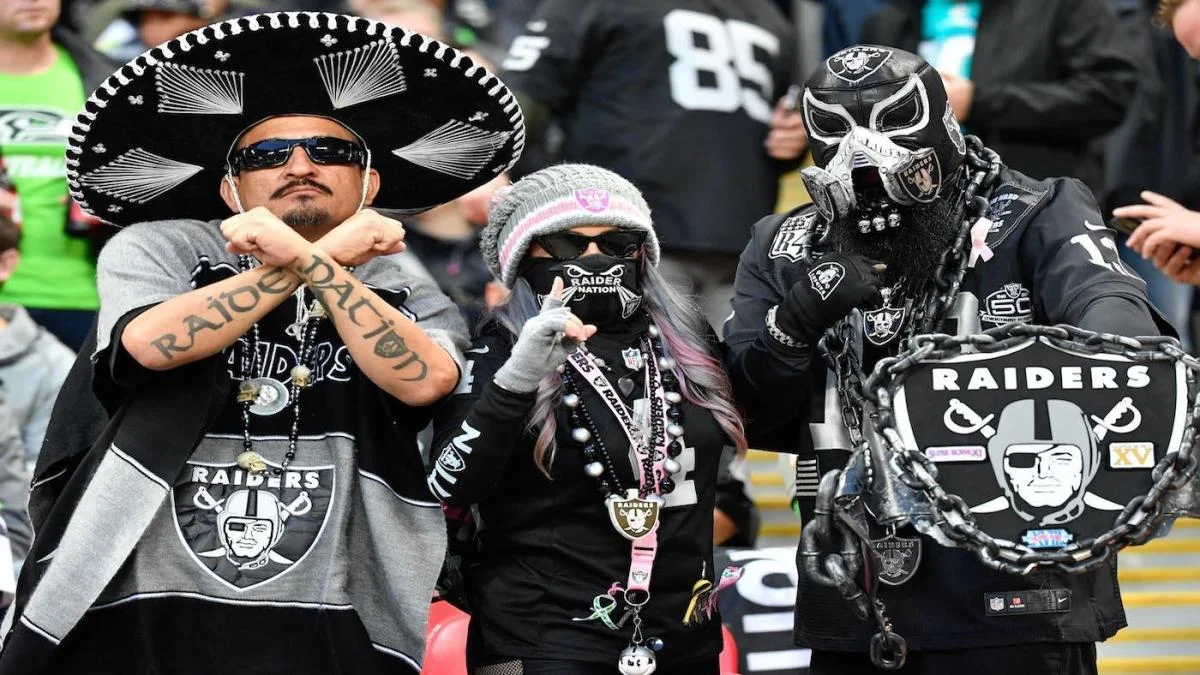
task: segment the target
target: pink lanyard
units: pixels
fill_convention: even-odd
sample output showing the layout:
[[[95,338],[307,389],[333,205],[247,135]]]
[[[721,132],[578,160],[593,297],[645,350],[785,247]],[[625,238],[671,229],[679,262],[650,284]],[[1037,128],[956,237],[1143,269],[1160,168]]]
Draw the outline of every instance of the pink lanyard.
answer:
[[[631,561],[626,590],[642,591],[648,596],[653,564],[657,550],[657,533],[661,502],[658,492],[660,483],[665,474],[664,463],[667,455],[666,402],[656,364],[652,362],[647,363],[645,394],[657,396],[662,416],[660,421],[662,445],[655,454],[649,446],[649,439],[638,437],[630,409],[621,399],[601,370],[594,356],[584,349],[578,349],[568,356],[568,361],[599,395],[616,418],[630,443],[635,455],[640,487],[652,485],[655,493],[650,500],[639,499],[638,491],[630,490],[633,494],[623,497],[610,496],[608,506],[611,512],[621,504],[653,504],[654,524],[649,532],[633,538],[617,527],[622,536],[632,539]],[[646,476],[645,460],[653,456],[657,458],[652,461],[652,476]],[[646,434],[652,437],[653,420],[648,420],[652,428]],[[646,358],[654,359],[650,353]]]

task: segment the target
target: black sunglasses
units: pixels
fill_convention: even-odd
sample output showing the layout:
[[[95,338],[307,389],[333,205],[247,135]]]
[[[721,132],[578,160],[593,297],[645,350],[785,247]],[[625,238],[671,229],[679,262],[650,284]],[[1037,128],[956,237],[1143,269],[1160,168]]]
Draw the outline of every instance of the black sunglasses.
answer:
[[[589,236],[568,231],[533,238],[553,258],[559,260],[570,260],[578,258],[588,247],[591,242],[595,242],[602,253],[612,256],[627,258],[633,257],[645,242],[647,235],[645,231],[616,229],[604,232],[594,236]]]
[[[299,146],[303,147],[309,159],[318,164],[354,164],[366,168],[366,150],[355,142],[333,137],[320,136],[298,139],[285,139],[271,138],[258,141],[231,153],[228,161],[231,173],[237,174],[244,170],[254,170],[281,166],[288,162],[295,147]]]

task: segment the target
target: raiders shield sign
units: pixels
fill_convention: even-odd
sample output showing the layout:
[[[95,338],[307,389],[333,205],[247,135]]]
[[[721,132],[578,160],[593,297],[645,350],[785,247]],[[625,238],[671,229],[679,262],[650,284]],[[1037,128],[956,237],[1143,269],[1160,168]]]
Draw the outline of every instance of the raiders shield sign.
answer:
[[[896,427],[907,448],[917,448],[938,467],[938,482],[944,489],[965,499],[980,528],[992,536],[1036,550],[1062,548],[1106,533],[1125,504],[1150,490],[1154,465],[1180,443],[1188,404],[1184,365],[1170,361],[1135,362],[1116,355],[1075,352],[1031,336],[1014,347],[991,353],[962,354],[943,361],[922,361],[893,384]]]
[[[241,590],[267,582],[286,573],[307,554],[325,526],[334,491],[334,471],[332,466],[312,467],[290,467],[279,476],[248,473],[234,464],[211,464],[189,463],[180,481],[172,491],[175,520],[180,536],[189,548],[196,562],[212,575],[234,589]]]
[[[654,531],[659,523],[660,502],[652,500],[638,498],[636,490],[630,490],[625,497],[610,495],[606,502],[612,524],[618,533],[627,539],[634,540],[647,535]]]

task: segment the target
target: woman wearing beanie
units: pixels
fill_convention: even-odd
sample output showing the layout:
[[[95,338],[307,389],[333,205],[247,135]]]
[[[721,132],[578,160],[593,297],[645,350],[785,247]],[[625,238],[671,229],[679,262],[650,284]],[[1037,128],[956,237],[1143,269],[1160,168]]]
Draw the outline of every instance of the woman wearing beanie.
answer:
[[[722,639],[715,592],[736,580],[739,571],[712,569],[712,518],[721,453],[744,450],[745,441],[726,375],[715,356],[716,340],[698,309],[675,294],[656,271],[659,249],[647,204],[632,183],[600,167],[567,164],[537,171],[494,197],[488,225],[483,234],[483,256],[497,278],[512,290],[511,300],[482,325],[458,391],[442,406],[429,485],[448,507],[471,507],[479,526],[475,552],[464,570],[471,615],[467,659],[471,675],[580,675],[717,674]]]

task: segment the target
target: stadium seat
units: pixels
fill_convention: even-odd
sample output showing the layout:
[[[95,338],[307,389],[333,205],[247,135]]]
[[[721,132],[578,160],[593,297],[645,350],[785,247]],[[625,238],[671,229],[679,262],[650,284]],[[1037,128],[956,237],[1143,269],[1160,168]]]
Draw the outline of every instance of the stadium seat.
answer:
[[[468,627],[470,617],[446,602],[436,602],[431,604],[426,646],[426,654],[422,669],[422,675],[468,675],[465,656]]]
[[[723,648],[719,658],[719,664],[722,675],[737,675],[739,668],[739,658],[738,649],[733,635],[729,628],[723,624],[722,626],[723,642]]]

